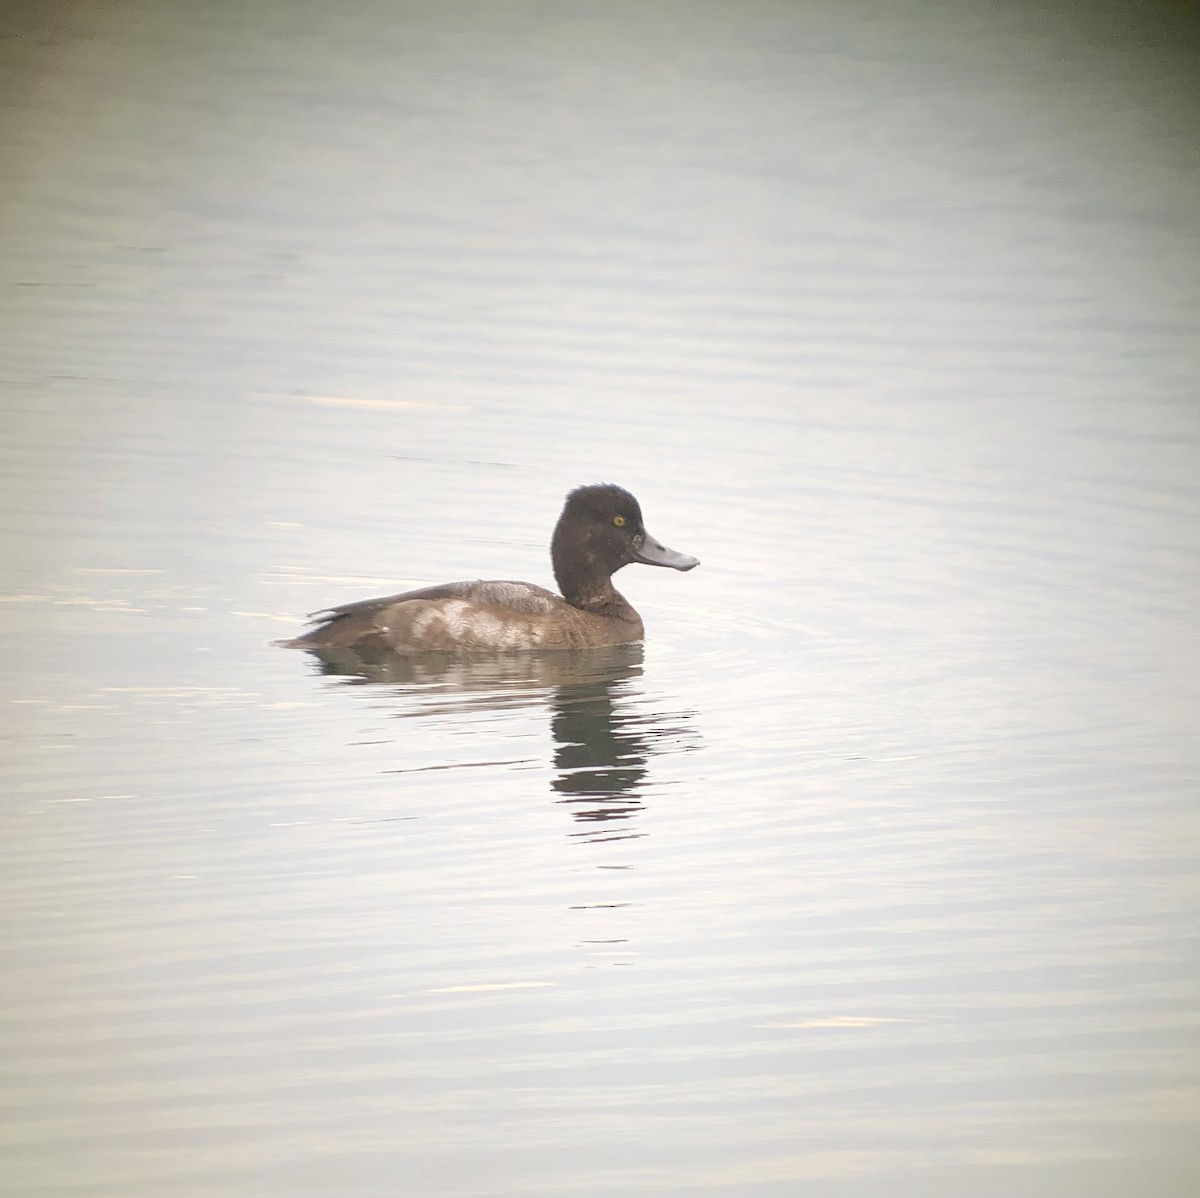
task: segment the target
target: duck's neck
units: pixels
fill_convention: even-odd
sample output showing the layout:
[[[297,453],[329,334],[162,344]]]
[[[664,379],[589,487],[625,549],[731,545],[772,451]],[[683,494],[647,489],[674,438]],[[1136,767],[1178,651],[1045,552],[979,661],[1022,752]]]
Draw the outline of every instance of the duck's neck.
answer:
[[[573,606],[581,610],[613,618],[632,618],[633,610],[628,602],[612,585],[610,580],[606,579],[595,585],[588,587],[563,588],[564,597]]]
[[[610,577],[595,574],[594,563],[587,559],[586,551],[578,561],[562,555],[554,563],[555,577],[563,597],[573,606],[581,610],[614,617],[626,617],[633,612],[629,604],[613,585]]]

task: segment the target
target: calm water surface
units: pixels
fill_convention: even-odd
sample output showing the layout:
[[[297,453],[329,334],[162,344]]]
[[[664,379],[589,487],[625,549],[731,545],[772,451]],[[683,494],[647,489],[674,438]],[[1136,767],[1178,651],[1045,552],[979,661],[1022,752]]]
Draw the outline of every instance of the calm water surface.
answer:
[[[78,4],[9,20],[0,115],[3,713],[2,1191],[25,1196],[827,1196],[1192,1195],[1200,1184],[1196,1145],[1200,550],[1196,125],[1189,35],[1156,8],[882,4],[277,4]],[[462,577],[550,580],[546,543],[566,489],[603,478],[633,489],[656,536],[703,562],[690,574],[629,568],[617,581],[646,618],[647,643],[606,652],[400,662],[370,678],[331,674],[271,643],[326,604]]]

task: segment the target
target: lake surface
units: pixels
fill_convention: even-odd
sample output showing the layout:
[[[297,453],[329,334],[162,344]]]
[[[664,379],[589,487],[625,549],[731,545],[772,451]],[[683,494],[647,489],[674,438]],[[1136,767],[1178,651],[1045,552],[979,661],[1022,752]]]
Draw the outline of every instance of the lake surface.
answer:
[[[0,1191],[20,1196],[226,1198],[704,1195],[718,1198],[1194,1195],[1200,1185],[1197,927],[1200,922],[1200,359],[1194,34],[1163,8],[900,3],[74,4],[12,16],[0,48],[0,329],[3,774]],[[629,568],[617,582],[646,619],[646,644],[600,653],[408,660],[369,678],[322,673],[306,655],[273,646],[319,606],[464,577],[549,580],[548,536],[568,488],[599,479],[633,489],[657,538],[702,560],[692,574]]]

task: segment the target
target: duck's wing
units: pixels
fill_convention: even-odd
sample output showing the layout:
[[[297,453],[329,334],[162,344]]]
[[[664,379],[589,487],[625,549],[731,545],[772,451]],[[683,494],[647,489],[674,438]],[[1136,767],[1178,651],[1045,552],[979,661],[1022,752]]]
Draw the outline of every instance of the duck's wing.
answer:
[[[447,587],[430,589],[449,591],[449,597],[466,601],[499,612],[510,611],[528,615],[545,615],[567,605],[561,597],[542,587],[522,582],[503,580],[478,580],[453,584]],[[422,592],[419,597],[427,597]]]
[[[418,600],[459,599],[495,608],[507,608],[527,614],[545,614],[563,602],[560,597],[543,587],[521,582],[502,580],[474,580],[431,586],[389,596],[351,602],[310,613],[307,618],[318,625],[328,624],[344,618],[359,617],[366,619],[397,604]]]
[[[309,613],[307,617],[309,621],[320,626],[328,625],[345,618],[361,618],[366,620],[396,604],[413,600],[430,600],[462,597],[458,588],[474,585],[469,582],[437,585],[383,597],[355,601]]]

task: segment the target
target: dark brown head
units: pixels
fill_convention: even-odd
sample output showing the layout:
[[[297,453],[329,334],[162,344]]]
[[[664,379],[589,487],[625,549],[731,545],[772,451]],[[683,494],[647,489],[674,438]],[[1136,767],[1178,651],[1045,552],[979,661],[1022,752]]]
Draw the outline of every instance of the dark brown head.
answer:
[[[614,484],[592,484],[577,488],[569,493],[552,538],[551,553],[555,576],[564,597],[576,606],[587,607],[611,594],[610,576],[625,565],[636,562],[687,571],[699,564],[697,559],[667,548],[647,533],[638,502],[631,493]]]

